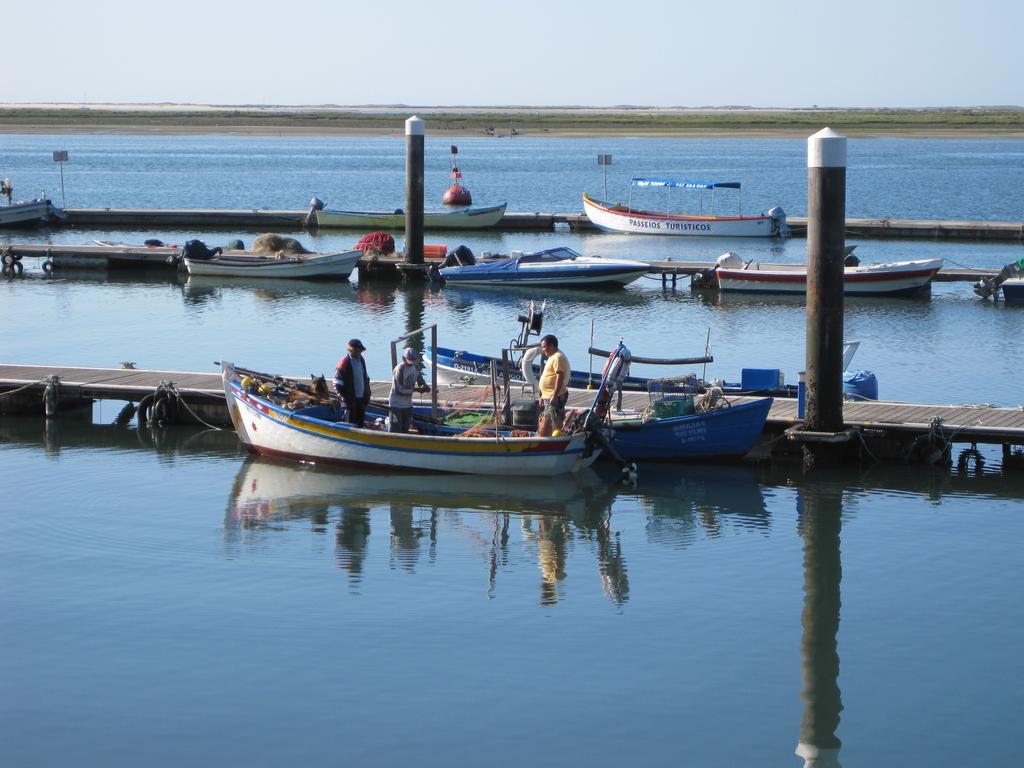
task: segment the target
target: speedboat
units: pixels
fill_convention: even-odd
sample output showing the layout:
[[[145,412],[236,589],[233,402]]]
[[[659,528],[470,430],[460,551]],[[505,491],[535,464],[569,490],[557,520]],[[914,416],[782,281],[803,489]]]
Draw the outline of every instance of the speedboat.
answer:
[[[530,253],[512,252],[507,256],[481,259],[442,268],[438,272],[446,285],[498,285],[620,287],[635,280],[650,270],[650,265],[638,261],[582,255],[568,247],[557,247]]]

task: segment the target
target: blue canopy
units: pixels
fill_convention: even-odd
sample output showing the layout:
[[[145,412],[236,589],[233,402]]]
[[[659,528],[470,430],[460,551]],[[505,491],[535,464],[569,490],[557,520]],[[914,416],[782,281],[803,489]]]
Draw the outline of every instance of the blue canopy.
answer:
[[[632,185],[640,187],[668,187],[690,189],[710,189],[723,188],[740,189],[741,185],[740,182],[716,182],[694,181],[680,181],[665,179],[634,177],[632,180]]]

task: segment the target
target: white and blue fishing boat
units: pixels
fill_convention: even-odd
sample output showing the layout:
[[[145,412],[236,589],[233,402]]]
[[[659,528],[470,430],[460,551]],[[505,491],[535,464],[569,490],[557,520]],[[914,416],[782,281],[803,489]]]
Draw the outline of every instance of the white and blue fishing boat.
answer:
[[[599,452],[583,431],[558,437],[516,436],[499,432],[459,434],[438,430],[431,432],[426,427],[413,434],[392,433],[378,429],[357,427],[346,422],[340,409],[327,392],[315,393],[297,387],[297,382],[271,375],[239,370],[231,363],[222,363],[222,381],[232,422],[243,444],[252,452],[316,463],[329,463],[384,467],[402,470],[497,475],[555,476],[577,471],[591,464]]]
[[[508,256],[481,259],[442,268],[438,272],[446,285],[525,286],[537,287],[550,286],[620,287],[635,280],[650,270],[650,266],[642,262],[582,255],[568,247],[556,247],[530,253],[513,252]]]
[[[741,190],[741,182],[685,181],[659,178],[635,177],[631,180],[629,199],[626,204],[605,202],[591,198],[587,193],[583,195],[584,212],[593,224],[605,231],[629,233],[705,237],[723,236],[728,237],[775,237],[787,235],[786,215],[781,207],[775,207],[764,213],[752,216],[742,216],[742,197],[737,215],[715,215],[714,210],[714,192],[720,189]],[[680,213],[667,210],[657,211],[635,207],[632,198],[632,187],[697,190],[701,193],[699,213]],[[711,212],[704,214],[704,194],[708,190],[711,194]]]

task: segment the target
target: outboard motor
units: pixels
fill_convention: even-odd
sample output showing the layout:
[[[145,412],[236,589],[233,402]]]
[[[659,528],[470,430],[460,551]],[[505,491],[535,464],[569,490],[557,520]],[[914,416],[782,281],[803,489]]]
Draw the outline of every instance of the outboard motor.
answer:
[[[772,235],[781,236],[788,236],[790,231],[786,223],[786,213],[781,207],[777,206],[770,209],[766,215],[772,218]]]
[[[460,245],[446,256],[443,266],[448,267],[470,266],[476,264],[476,259],[471,249],[464,245]]]
[[[723,254],[716,259],[717,266],[726,268],[727,269],[740,269],[744,267],[744,263],[743,259],[733,252],[728,252]]]
[[[325,208],[325,203],[314,195],[311,199],[309,205],[310,205],[310,209],[305,219],[307,226],[316,226],[316,212]]]
[[[218,247],[211,249],[201,240],[194,239],[186,242],[182,248],[182,258],[187,258],[193,260],[209,260],[222,253],[222,248]]]

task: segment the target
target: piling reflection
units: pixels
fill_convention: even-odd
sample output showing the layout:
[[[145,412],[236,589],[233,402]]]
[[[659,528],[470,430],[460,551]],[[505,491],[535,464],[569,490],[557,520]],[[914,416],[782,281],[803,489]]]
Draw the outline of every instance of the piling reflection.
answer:
[[[796,754],[804,759],[806,766],[839,766],[838,757],[841,743],[836,734],[842,709],[841,696],[838,681],[840,663],[837,642],[840,619],[840,589],[842,573],[840,542],[842,519],[842,487],[823,485],[809,485],[800,488],[797,499],[798,531],[804,542],[804,606],[802,616],[803,631],[801,649],[803,685],[801,695],[804,705]]]

